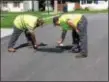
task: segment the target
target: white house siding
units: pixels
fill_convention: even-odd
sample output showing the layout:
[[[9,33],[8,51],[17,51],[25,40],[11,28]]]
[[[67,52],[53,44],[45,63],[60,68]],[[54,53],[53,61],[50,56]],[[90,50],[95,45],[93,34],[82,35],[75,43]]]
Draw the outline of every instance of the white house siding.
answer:
[[[17,7],[13,7],[14,2],[13,4],[12,2],[8,4],[8,11],[13,12],[18,12],[23,11],[23,3],[18,4],[21,6]]]
[[[39,9],[39,1],[35,0],[34,3],[34,11],[38,11]]]
[[[45,2],[45,11],[49,11],[47,10],[52,11],[53,9],[51,5],[49,0],[48,1],[47,3],[47,0]]]
[[[89,8],[89,10],[99,10],[108,9],[108,1],[103,1],[99,0],[97,4],[96,3],[95,4],[93,0],[93,3],[90,4],[86,3],[82,4],[80,0],[80,5],[82,9]],[[74,11],[75,9],[75,3],[68,2],[67,5],[68,12],[69,11]]]
[[[67,10],[70,11],[74,11],[75,9],[74,10],[75,6],[75,3],[68,2],[67,5]]]
[[[30,11],[32,8],[32,1],[24,1],[23,4],[23,10],[26,11]]]
[[[19,12],[28,11],[32,10],[32,1],[26,0],[20,2],[20,6],[19,7],[15,7],[13,6],[14,2],[15,1],[11,1],[5,0],[8,2],[7,7],[3,7],[3,5],[1,2],[1,10],[5,11],[14,12]],[[91,10],[91,9],[94,10],[107,9],[108,7],[108,0],[107,2],[105,1],[99,0],[98,3],[98,4],[93,3],[91,4],[86,4],[88,3],[84,4],[81,4],[81,1],[80,4],[80,5],[83,9],[87,7]],[[72,11],[76,9],[74,9],[75,3],[68,2],[67,7],[68,5],[67,9],[68,7],[68,11]],[[38,0],[34,0],[34,8],[33,6],[34,10],[34,11],[38,11],[39,9],[39,7]],[[52,10],[52,8],[49,4],[49,10]],[[48,10],[47,6],[48,6],[46,3],[45,9]]]
[[[108,1],[98,1],[98,3],[97,4],[93,2],[92,4],[86,4],[88,3],[84,4],[81,4],[81,6],[84,10],[86,7],[89,8],[91,10],[101,10],[109,8],[108,7]]]
[[[28,11],[32,10],[32,1],[28,1],[26,0],[24,1],[20,1],[20,5],[19,3],[20,6],[18,7],[14,7],[14,1],[6,1],[7,3],[7,7],[4,7],[2,2],[1,5],[1,10],[3,11],[16,12],[21,12]],[[38,8],[38,1],[36,0],[34,2],[34,10],[36,11],[40,10]]]
[[[12,1],[8,1],[10,2],[7,2],[7,7],[4,7],[2,3],[1,5],[1,9],[4,11],[15,12],[23,11],[23,3],[21,2],[19,3],[19,7],[14,7],[14,3]]]

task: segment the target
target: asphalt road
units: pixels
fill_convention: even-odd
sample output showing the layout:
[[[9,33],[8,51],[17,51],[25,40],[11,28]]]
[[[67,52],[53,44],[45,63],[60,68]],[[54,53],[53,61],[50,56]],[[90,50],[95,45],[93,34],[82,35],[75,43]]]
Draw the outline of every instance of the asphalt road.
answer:
[[[54,25],[47,25],[43,27],[45,28],[38,28],[36,31],[36,35],[38,42],[43,42],[49,45],[43,47],[42,46],[40,51],[35,51],[31,48],[25,47],[19,48],[16,53],[10,53],[7,51],[7,47],[10,36],[1,39],[1,80],[4,81],[107,81],[108,79],[108,14],[92,14],[94,15],[89,14],[85,16],[88,18],[88,52],[89,50],[88,57],[86,58],[78,58],[80,59],[75,58],[76,54],[72,53],[69,53],[67,50],[63,51],[59,49],[55,48],[56,44],[56,42],[59,38],[61,33],[59,29],[54,27],[52,26]],[[69,31],[65,40],[64,45],[69,45],[72,43],[71,36],[71,32]],[[23,33],[17,42],[15,47],[20,46],[18,45],[22,44],[26,42],[26,40]]]

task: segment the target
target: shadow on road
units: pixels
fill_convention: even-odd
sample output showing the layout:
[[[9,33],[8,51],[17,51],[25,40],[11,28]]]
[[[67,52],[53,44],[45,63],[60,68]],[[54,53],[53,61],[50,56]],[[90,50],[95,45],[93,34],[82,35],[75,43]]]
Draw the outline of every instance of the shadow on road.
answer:
[[[39,48],[35,51],[46,52],[51,52],[54,53],[52,52],[57,53],[61,53],[65,50],[58,48]]]
[[[56,46],[56,48],[58,48],[66,50],[70,50],[72,47],[72,45],[68,45],[64,46]]]
[[[25,44],[21,44],[21,45],[16,47],[15,49],[18,49],[23,48],[28,46],[28,43],[23,43]]]
[[[41,46],[35,51],[46,52],[59,53],[61,53],[65,51],[65,50],[69,50],[73,47],[71,45],[63,46],[57,46],[54,48],[44,47],[42,46],[47,46],[47,44],[41,43],[40,44],[39,46]],[[32,49],[32,46],[28,46],[28,43],[24,43],[15,48],[16,49],[18,49],[26,47],[31,47]],[[42,47],[43,47],[43,48],[42,49]]]
[[[24,43],[20,45],[15,48],[15,49],[19,49],[22,48],[27,47],[27,46],[32,48],[32,44],[30,47],[28,44],[29,43]],[[48,45],[44,43],[40,43],[39,46],[46,46]]]
[[[61,46],[57,46],[54,48],[39,48],[35,51],[47,52],[60,53],[64,52],[65,50],[69,50],[73,47],[70,45],[66,46],[63,46],[59,47]]]

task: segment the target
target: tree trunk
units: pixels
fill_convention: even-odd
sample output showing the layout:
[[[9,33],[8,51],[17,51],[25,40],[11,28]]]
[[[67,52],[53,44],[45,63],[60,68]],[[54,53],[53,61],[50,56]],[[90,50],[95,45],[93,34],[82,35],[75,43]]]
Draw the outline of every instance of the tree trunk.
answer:
[[[75,9],[80,9],[81,7],[80,8],[80,3],[76,2],[75,5]]]
[[[80,9],[81,8],[80,5],[80,0],[76,0],[75,5],[75,9]]]
[[[54,12],[57,13],[58,9],[58,7],[57,9],[58,4],[57,0],[54,0]]]

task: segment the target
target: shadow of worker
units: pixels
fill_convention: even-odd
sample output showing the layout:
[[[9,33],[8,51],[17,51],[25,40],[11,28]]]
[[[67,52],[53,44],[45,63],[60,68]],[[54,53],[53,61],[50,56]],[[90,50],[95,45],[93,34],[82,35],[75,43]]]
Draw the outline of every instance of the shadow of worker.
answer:
[[[73,47],[70,45],[65,46],[61,46],[51,47],[47,46],[47,44],[41,43],[39,45],[40,47],[34,51],[46,52],[51,53],[61,53],[65,51],[65,50],[69,50]],[[33,47],[28,45],[28,43],[24,43],[19,46],[14,49],[18,49],[23,48],[25,47],[28,47],[33,48]],[[45,47],[46,46],[48,47]]]
[[[65,51],[65,50],[69,50],[73,47],[69,45],[67,46],[57,46],[53,48],[49,47],[45,47],[36,49],[36,51],[46,52],[51,53],[61,53]]]
[[[47,48],[43,47],[45,48],[39,48],[35,50],[38,51],[42,52],[55,53],[61,53],[65,50],[58,48],[51,48],[47,47],[49,48],[45,47]]]
[[[18,49],[26,47],[33,48],[33,46],[28,44],[29,43],[24,43],[20,45],[15,48],[16,49]],[[47,44],[41,43],[40,42],[39,46],[47,46]]]

